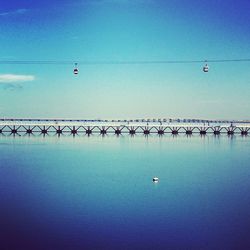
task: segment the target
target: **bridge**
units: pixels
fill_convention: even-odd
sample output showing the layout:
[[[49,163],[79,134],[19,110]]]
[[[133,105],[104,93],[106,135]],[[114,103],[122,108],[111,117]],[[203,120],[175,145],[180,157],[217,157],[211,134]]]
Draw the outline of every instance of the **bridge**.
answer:
[[[61,119],[0,119],[0,135],[44,135],[42,136],[51,135],[58,135],[58,136],[66,134],[75,136],[76,135],[89,135],[96,134],[103,135],[111,134],[119,136],[120,135],[129,135],[133,136],[137,134],[149,135],[154,134],[162,136],[165,134],[170,134],[174,135],[183,134],[189,135],[196,134],[204,135],[211,134],[218,135],[222,134],[247,136],[250,132],[250,121],[234,121],[218,120],[172,119],[146,119],[124,120],[83,120]]]

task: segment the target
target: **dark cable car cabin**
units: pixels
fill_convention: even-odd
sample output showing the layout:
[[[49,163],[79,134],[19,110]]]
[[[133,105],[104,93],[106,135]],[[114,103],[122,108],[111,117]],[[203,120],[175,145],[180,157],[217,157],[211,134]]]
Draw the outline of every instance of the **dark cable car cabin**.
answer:
[[[203,72],[207,73],[209,70],[209,68],[207,64],[205,64],[205,66],[203,68]]]
[[[75,63],[75,67],[73,72],[76,76],[79,72],[77,67],[77,63]]]

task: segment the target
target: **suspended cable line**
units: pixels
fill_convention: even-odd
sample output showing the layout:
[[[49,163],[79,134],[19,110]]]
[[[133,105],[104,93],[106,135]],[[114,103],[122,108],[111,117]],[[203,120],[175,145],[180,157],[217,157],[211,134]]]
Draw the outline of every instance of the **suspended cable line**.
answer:
[[[91,61],[77,60],[73,61],[69,60],[0,60],[0,64],[5,65],[23,65],[27,64],[32,65],[46,65],[50,64],[59,65],[71,65],[75,64],[76,61],[78,65],[108,65],[135,64],[133,65],[140,64],[182,64],[203,63],[219,63],[240,62],[250,62],[250,58],[247,58],[243,59],[222,59],[200,60],[130,60],[101,60]]]

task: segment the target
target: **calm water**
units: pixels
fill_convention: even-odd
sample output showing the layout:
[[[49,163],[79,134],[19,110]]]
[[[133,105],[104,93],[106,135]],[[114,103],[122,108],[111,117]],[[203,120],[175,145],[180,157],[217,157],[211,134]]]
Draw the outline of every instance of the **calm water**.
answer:
[[[0,249],[166,249],[250,249],[250,138],[238,136],[233,137],[195,136],[190,137],[180,136],[176,137],[166,136],[161,138],[154,136],[146,138],[142,136],[130,137],[126,135],[118,138],[114,136],[102,137],[97,136],[85,137],[16,137],[0,137]],[[151,183],[154,176],[158,176],[161,181],[157,184]]]

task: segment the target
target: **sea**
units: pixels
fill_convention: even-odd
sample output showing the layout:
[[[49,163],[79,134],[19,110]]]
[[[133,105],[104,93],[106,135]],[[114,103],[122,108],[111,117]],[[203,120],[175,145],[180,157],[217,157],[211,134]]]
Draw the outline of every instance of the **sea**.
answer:
[[[45,136],[9,136],[0,135],[0,250],[12,250],[44,249],[48,250],[111,249],[250,249],[250,137],[238,135],[209,135],[203,136],[169,135],[159,136],[155,134],[146,136],[113,135]],[[159,182],[152,182],[154,177],[159,177]]]

